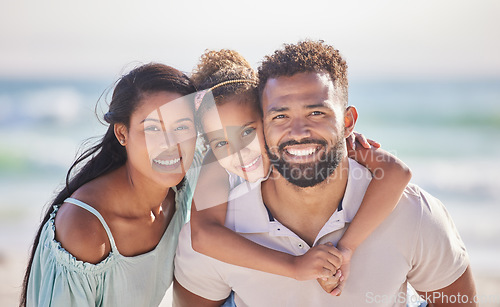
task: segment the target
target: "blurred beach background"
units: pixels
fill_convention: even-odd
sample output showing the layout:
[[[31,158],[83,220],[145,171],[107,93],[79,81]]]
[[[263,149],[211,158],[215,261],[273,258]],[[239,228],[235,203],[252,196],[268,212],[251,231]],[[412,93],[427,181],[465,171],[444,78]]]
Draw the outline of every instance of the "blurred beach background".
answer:
[[[195,4],[170,4],[148,1],[138,4],[122,0],[119,7],[114,1],[92,1],[79,7],[62,1],[41,2],[25,1],[0,4],[0,25],[0,306],[16,306],[30,246],[41,217],[56,190],[64,184],[65,175],[83,141],[89,137],[102,135],[106,128],[96,119],[95,106],[98,101],[98,115],[106,108],[105,90],[110,90],[118,77],[140,63],[155,61],[169,64],[189,73],[205,49],[231,48],[240,51],[256,68],[263,56],[280,47],[283,42],[292,43],[305,38],[322,39],[338,48],[346,58],[350,67],[349,103],[358,107],[359,118],[356,130],[380,142],[384,148],[397,155],[410,166],[414,174],[413,181],[440,199],[446,205],[468,249],[482,306],[500,306],[500,127],[500,43],[498,39],[500,4],[496,1],[421,1],[417,3],[389,0],[385,1],[329,2],[290,2],[285,6],[264,2],[236,5],[221,1]],[[168,294],[163,305],[169,306]]]

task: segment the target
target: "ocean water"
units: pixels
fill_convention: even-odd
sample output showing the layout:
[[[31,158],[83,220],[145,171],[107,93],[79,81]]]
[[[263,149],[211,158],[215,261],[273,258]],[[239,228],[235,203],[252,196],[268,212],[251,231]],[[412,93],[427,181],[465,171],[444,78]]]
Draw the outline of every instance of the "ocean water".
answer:
[[[383,147],[398,156],[410,166],[414,175],[413,181],[443,201],[450,212],[469,250],[474,268],[500,276],[500,264],[497,260],[500,255],[500,178],[500,162],[500,80],[484,80],[471,82],[413,82],[351,81],[349,99],[351,104],[357,107],[359,116],[356,130],[382,143]],[[101,109],[106,109],[106,100],[100,96],[112,83],[78,80],[23,81],[0,80],[0,231],[11,234],[0,240],[0,250],[16,247],[26,250],[44,207],[64,181],[65,174],[82,142],[87,138],[102,135],[106,128],[97,120],[94,110],[97,100]]]
[[[500,225],[500,159],[500,80],[469,82],[384,82],[373,82],[351,83],[350,94],[350,104],[357,106],[359,115],[357,130],[381,142],[383,147],[396,155],[411,167],[413,174],[412,181],[440,199],[448,209],[469,251],[473,271],[483,274],[500,276]]]

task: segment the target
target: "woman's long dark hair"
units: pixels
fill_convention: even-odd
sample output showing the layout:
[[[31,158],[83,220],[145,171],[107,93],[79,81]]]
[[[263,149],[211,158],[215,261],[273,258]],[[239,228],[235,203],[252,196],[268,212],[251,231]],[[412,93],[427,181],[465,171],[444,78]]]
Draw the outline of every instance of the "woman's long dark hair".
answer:
[[[114,124],[122,123],[129,128],[131,114],[136,110],[143,94],[161,91],[167,91],[185,95],[194,93],[195,89],[189,78],[181,72],[169,66],[161,64],[151,63],[134,69],[120,79],[114,89],[108,112],[104,115],[104,119],[109,125],[105,134],[98,144],[85,150],[73,163],[67,173],[65,186],[56,196],[47,210],[36,235],[30,254],[31,254],[24,278],[20,306],[26,306],[27,300],[27,287],[35,252],[39,243],[42,230],[49,219],[53,206],[62,204],[66,198],[70,197],[78,188],[96,178],[116,169],[125,164],[127,157],[125,148],[119,143],[114,133]],[[76,171],[75,176],[71,174]],[[79,166],[84,162],[83,166]]]

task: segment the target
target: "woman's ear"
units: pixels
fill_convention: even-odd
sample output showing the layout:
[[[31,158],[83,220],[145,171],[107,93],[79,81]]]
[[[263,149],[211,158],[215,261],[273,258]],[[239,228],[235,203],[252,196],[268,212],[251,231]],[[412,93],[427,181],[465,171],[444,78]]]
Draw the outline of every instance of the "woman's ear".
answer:
[[[115,125],[114,123],[114,133],[119,143],[123,146],[125,146],[127,142],[127,137],[126,139],[127,133],[128,131],[126,126],[125,125],[120,123],[116,123]]]
[[[346,110],[345,112],[344,119],[345,130],[344,131],[346,137],[350,135],[354,130],[355,124],[357,120],[358,116],[357,109],[353,106],[349,106]]]

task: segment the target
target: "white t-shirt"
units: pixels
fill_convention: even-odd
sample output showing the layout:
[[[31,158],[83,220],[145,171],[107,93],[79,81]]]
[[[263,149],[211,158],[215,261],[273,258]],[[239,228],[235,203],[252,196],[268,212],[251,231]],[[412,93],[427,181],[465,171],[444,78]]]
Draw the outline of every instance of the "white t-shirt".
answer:
[[[450,217],[441,202],[416,186],[409,184],[395,210],[358,248],[352,258],[350,275],[341,296],[334,297],[326,293],[315,280],[299,281],[290,278],[227,264],[194,251],[191,246],[190,224],[186,224],[181,231],[175,262],[175,277],[185,289],[210,300],[221,300],[227,297],[232,289],[235,293],[235,302],[238,306],[405,306],[407,281],[416,289],[422,291],[432,291],[448,286],[464,273],[469,261],[464,245]],[[268,247],[295,255],[303,255],[309,248],[308,244],[286,227],[271,217],[262,201],[260,182],[251,183],[252,190],[229,202],[226,226],[253,241]],[[349,160],[349,177],[341,208],[334,213],[319,233],[313,245],[329,242],[336,244],[357,211],[371,178],[369,171],[353,160]],[[246,185],[240,185],[230,193],[237,193],[240,188],[247,189]]]

